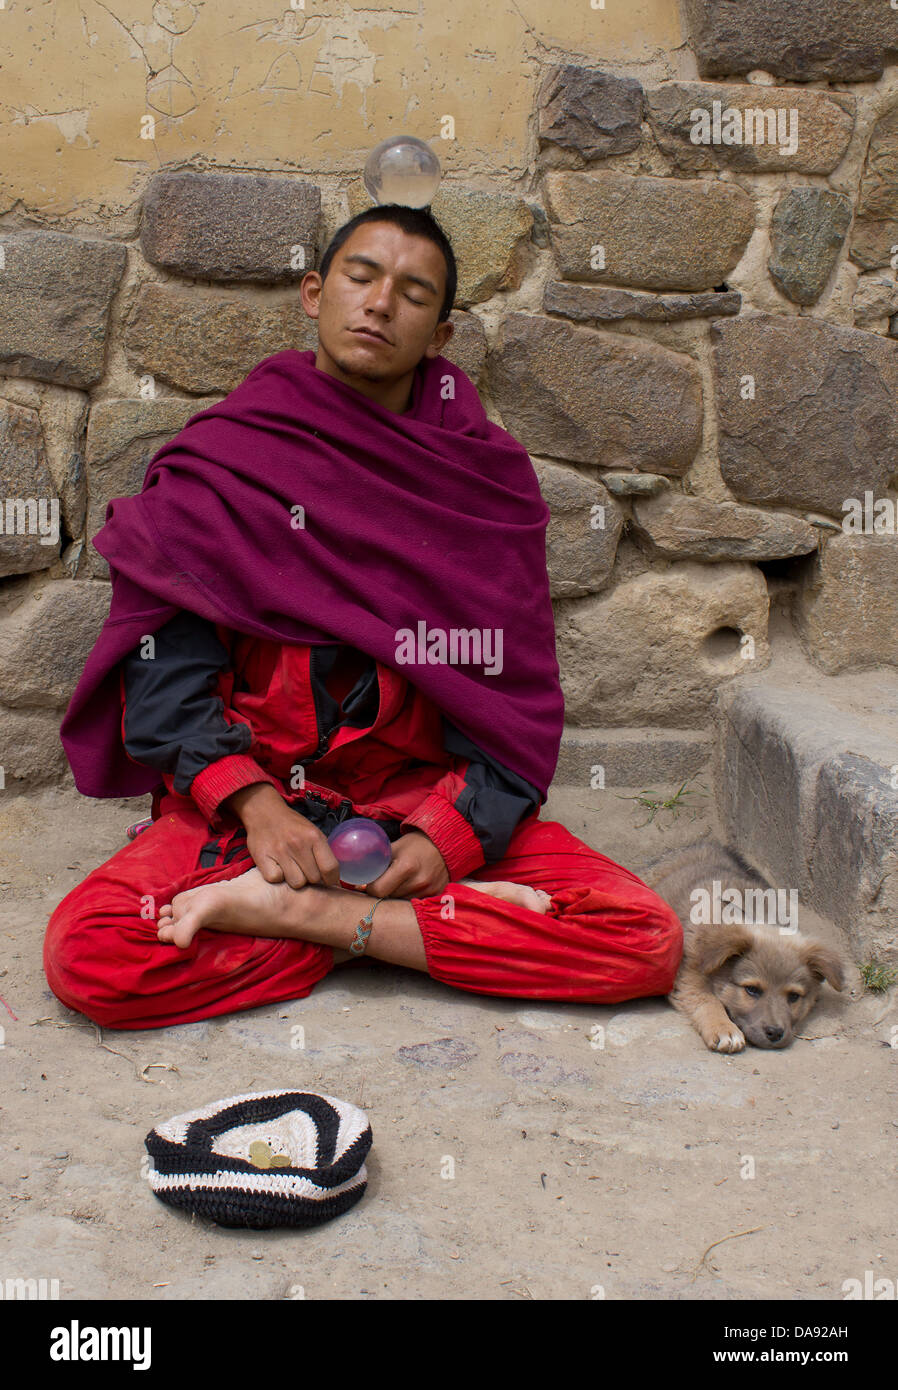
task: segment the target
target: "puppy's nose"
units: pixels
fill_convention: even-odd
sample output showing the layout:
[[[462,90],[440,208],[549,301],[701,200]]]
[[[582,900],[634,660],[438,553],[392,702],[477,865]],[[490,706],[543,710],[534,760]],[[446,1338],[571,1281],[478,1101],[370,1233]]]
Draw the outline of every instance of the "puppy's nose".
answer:
[[[784,1028],[780,1026],[765,1025],[764,1030],[766,1036],[770,1042],[775,1043],[781,1040],[784,1034]]]

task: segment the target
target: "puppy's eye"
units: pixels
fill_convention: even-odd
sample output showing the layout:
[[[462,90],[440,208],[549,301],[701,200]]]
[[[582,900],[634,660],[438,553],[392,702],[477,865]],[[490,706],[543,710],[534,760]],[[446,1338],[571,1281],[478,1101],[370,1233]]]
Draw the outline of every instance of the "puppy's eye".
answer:
[[[787,995],[787,1000],[790,1004],[794,1004],[803,998],[803,996],[800,992],[790,991]]]
[[[760,997],[763,995],[763,991],[758,985],[745,985],[743,987],[748,994],[753,997]]]

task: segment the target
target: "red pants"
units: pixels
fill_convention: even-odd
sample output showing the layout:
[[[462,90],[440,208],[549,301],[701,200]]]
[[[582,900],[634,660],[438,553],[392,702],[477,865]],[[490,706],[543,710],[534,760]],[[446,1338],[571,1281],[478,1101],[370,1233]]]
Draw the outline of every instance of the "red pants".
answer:
[[[49,920],[44,947],[44,965],[50,988],[63,1003],[102,1026],[141,1029],[179,1024],[306,996],[334,966],[330,946],[201,929],[186,950],[158,942],[154,912],[181,890],[246,872],[252,865],[238,824],[216,837],[191,799],[168,793],[158,804],[158,819],[66,895]],[[544,889],[553,899],[545,916],[453,883],[434,896],[410,899],[420,927],[430,976],[439,982],[476,993],[547,1000],[611,1003],[670,992],[682,953],[682,927],[672,910],[634,874],[584,844],[558,822],[529,819],[519,824],[504,858],[469,875],[486,881],[508,879]],[[454,896],[454,918],[444,918],[442,894]]]

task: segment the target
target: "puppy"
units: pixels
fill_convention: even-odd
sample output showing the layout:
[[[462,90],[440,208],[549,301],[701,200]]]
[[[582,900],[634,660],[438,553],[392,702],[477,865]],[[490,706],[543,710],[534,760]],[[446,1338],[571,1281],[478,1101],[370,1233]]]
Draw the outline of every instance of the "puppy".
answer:
[[[760,1049],[789,1047],[797,1028],[813,1009],[825,979],[838,992],[844,987],[846,966],[838,953],[819,940],[794,931],[797,915],[784,906],[788,900],[797,909],[796,894],[777,893],[761,876],[721,845],[704,842],[664,857],[647,872],[643,880],[674,909],[684,928],[684,954],[669,1001],[689,1018],[709,1049],[724,1052],[741,1052],[747,1041]]]

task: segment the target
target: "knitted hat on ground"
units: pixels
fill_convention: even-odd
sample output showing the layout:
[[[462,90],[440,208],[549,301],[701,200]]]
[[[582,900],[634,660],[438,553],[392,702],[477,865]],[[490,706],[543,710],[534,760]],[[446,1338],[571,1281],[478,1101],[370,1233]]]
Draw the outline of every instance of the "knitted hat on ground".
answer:
[[[149,1132],[144,1143],[153,1161],[147,1177],[154,1192],[164,1202],[210,1218],[221,1226],[263,1228],[316,1225],[344,1212],[362,1197],[368,1180],[364,1162],[372,1143],[372,1132],[366,1114],[356,1106],[331,1096],[286,1089],[232,1097],[172,1118]]]

